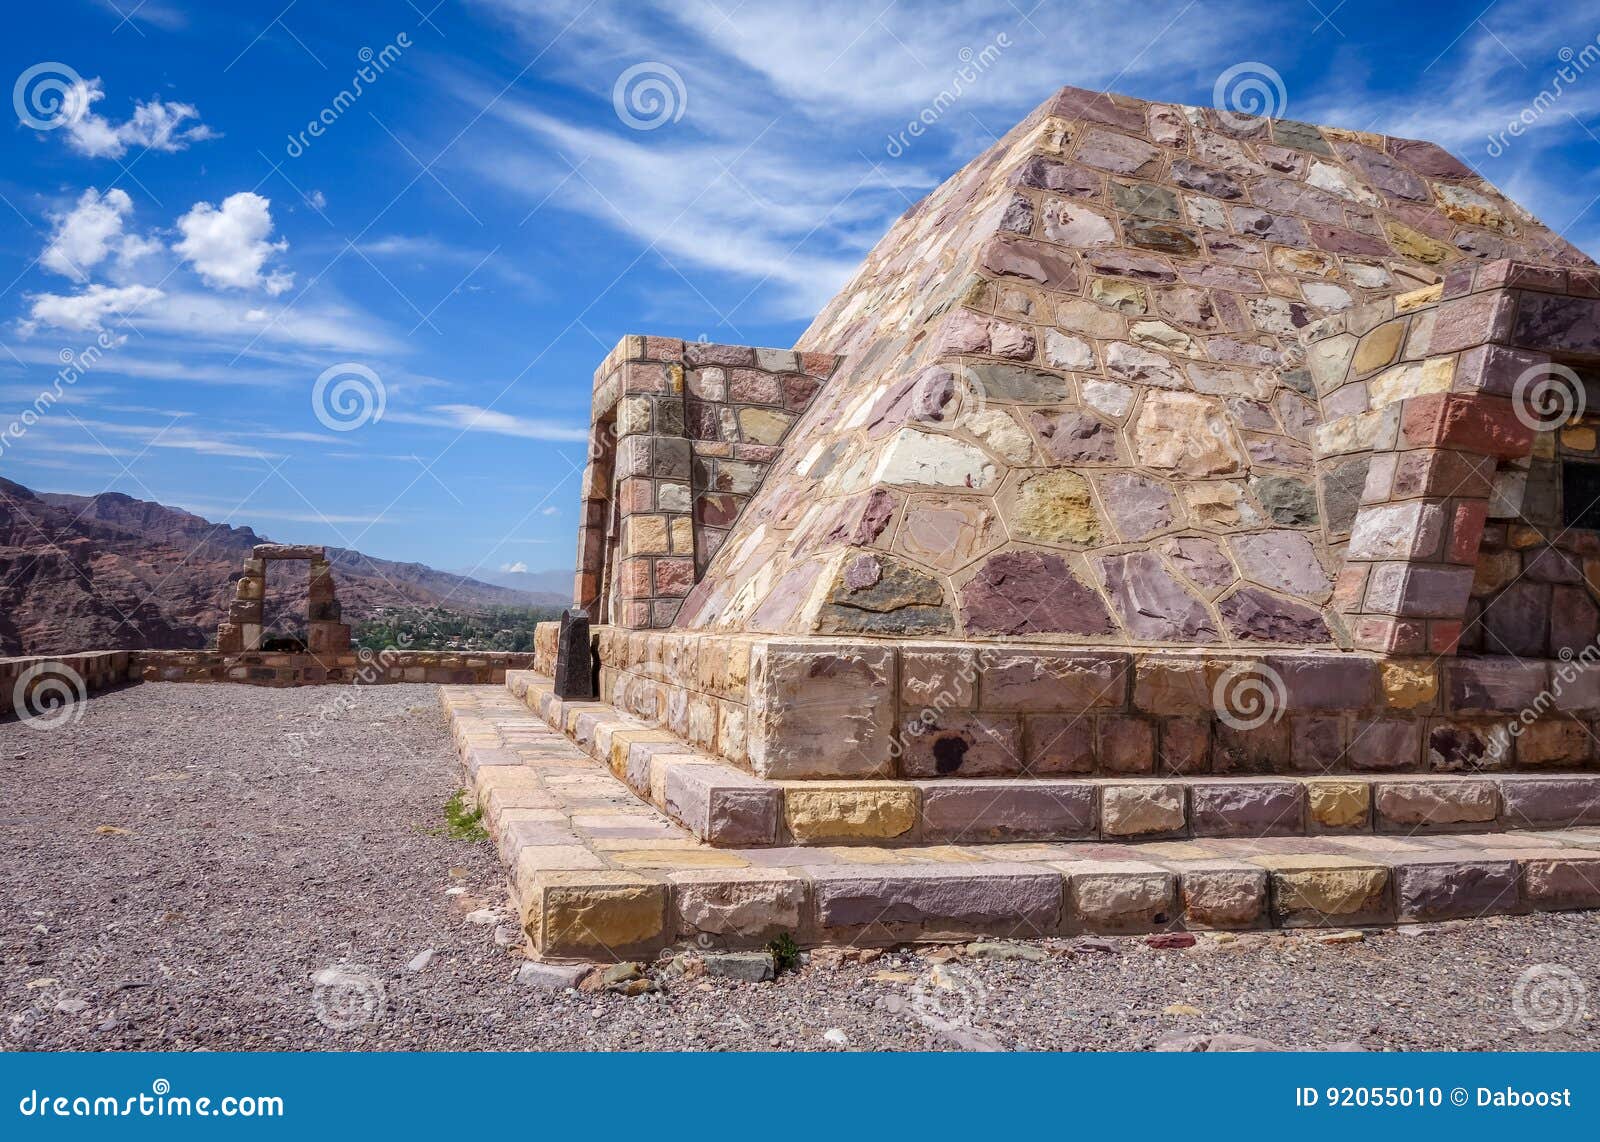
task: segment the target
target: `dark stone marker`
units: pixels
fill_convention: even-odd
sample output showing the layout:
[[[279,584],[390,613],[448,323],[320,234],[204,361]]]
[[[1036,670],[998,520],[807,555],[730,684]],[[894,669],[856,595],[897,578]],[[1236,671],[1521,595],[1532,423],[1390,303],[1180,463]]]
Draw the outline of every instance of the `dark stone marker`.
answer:
[[[589,617],[584,609],[564,611],[561,618],[554,678],[554,691],[557,697],[564,699],[591,699],[595,697]]]

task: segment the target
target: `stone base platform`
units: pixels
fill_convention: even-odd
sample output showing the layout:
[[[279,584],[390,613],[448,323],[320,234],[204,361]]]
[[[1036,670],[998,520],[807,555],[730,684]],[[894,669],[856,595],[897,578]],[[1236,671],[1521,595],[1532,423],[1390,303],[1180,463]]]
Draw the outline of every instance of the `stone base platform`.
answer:
[[[800,845],[964,843],[1101,840],[1114,842],[1220,837],[1444,833],[1600,825],[1600,774],[1571,773],[1451,775],[1219,776],[891,779],[843,781],[770,781],[740,770],[714,754],[687,746],[675,734],[599,702],[556,699],[548,677],[515,670],[506,677],[510,692],[657,808],[700,839],[716,847]]]
[[[710,847],[631,792],[607,768],[533,714],[505,688],[445,686],[439,692],[474,793],[509,870],[533,953],[546,959],[601,959],[648,956],[682,942],[749,948],[786,933],[802,946],[1149,932],[1178,928],[1237,929],[1405,923],[1528,911],[1600,907],[1600,827],[1436,836],[1345,835],[1114,842],[783,846],[734,850]]]

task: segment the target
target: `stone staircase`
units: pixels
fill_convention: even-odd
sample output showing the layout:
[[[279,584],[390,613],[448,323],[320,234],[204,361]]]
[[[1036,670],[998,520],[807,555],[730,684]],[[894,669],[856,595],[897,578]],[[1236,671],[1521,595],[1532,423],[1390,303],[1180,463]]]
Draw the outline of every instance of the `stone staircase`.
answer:
[[[1406,923],[1535,910],[1600,907],[1600,775],[1565,773],[765,781],[605,703],[561,701],[543,675],[513,670],[504,687],[444,686],[440,691],[466,771],[508,869],[534,953],[557,960],[653,955],[672,945],[758,946],[782,933],[802,944],[877,944],[990,937]]]

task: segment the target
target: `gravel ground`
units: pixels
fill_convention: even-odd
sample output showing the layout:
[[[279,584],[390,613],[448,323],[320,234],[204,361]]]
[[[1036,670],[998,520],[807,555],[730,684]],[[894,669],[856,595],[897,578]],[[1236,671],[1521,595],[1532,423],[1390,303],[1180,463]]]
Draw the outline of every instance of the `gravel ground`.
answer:
[[[1548,915],[1371,934],[1355,943],[1261,934],[1158,951],[1138,939],[1050,945],[1046,960],[942,959],[938,952],[890,952],[870,964],[811,965],[768,984],[666,977],[664,992],[635,996],[548,991],[516,981],[519,959],[501,871],[490,844],[443,836],[444,804],[458,787],[455,757],[431,685],[273,690],[216,685],[147,684],[95,697],[80,722],[43,732],[0,723],[0,949],[0,1044],[25,1049],[933,1049],[990,1046],[1025,1049],[1146,1049],[1175,1036],[1250,1035],[1295,1049],[1354,1044],[1370,1049],[1596,1049],[1600,1044],[1600,914]],[[297,756],[292,733],[309,735]]]

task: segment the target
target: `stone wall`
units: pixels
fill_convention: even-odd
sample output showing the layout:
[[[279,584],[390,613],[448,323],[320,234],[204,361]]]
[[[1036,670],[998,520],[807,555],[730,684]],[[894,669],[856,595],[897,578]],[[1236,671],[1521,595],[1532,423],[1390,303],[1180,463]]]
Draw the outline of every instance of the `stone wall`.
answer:
[[[575,598],[598,619],[637,629],[666,627],[764,479],[789,430],[835,368],[837,358],[824,354],[632,336],[623,339],[595,372],[590,458],[583,482]]]
[[[39,712],[41,696],[36,688],[43,688],[43,692],[63,697],[75,693],[82,696],[139,680],[138,651],[102,651],[52,656],[29,656],[0,658],[0,718],[20,712]]]
[[[502,684],[506,671],[533,667],[535,654],[505,652],[389,651],[371,652],[364,650],[345,654],[324,655],[253,652],[227,654],[211,651],[133,651],[133,667],[142,681],[191,682],[231,682],[277,687],[337,684],[439,683],[444,684]]]
[[[83,697],[113,687],[141,682],[236,683],[275,687],[348,684],[426,683],[487,685],[504,683],[506,671],[536,668],[534,653],[486,653],[409,651],[363,652],[331,656],[253,652],[226,654],[214,651],[108,651],[49,656],[0,658],[0,718],[24,711],[39,713],[37,699],[29,705],[29,694],[42,683],[59,694]]]
[[[597,629],[601,699],[689,744],[770,779],[1046,777],[1064,775],[1449,772],[1600,766],[1600,667],[1507,658],[1396,659],[1346,652],[1097,651],[908,640],[786,639]],[[553,624],[543,624],[536,669],[547,674],[553,659]],[[1540,715],[1511,730],[1525,709]]]

